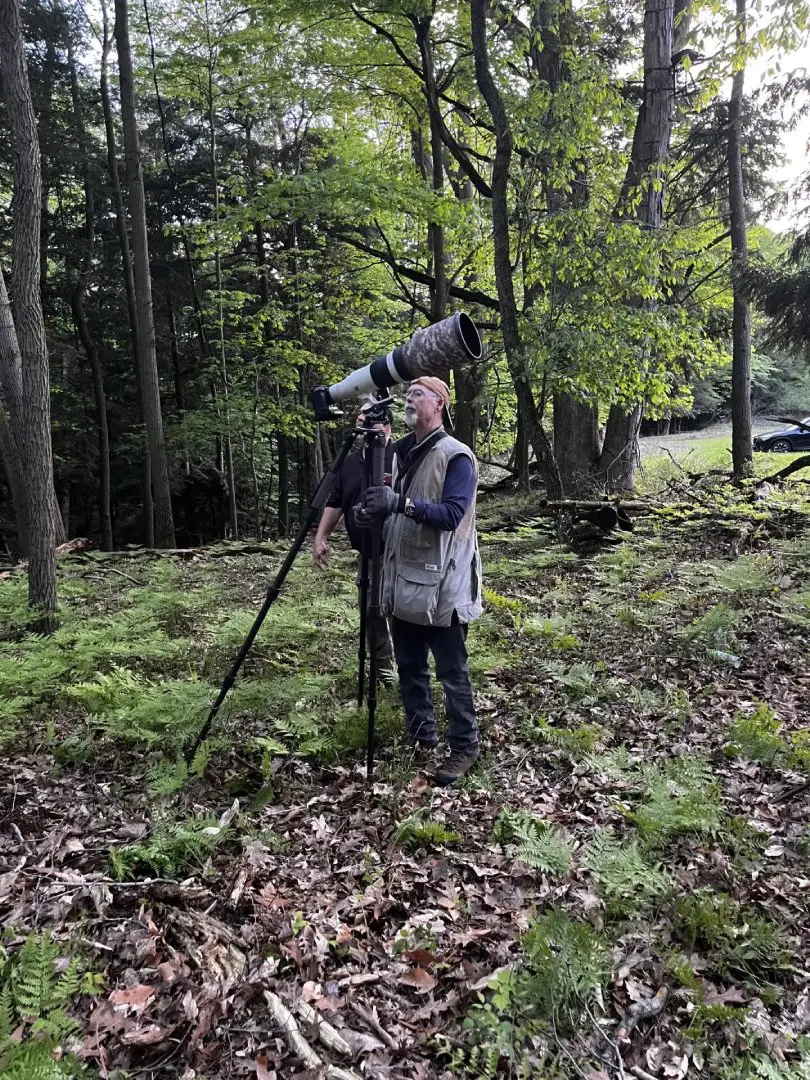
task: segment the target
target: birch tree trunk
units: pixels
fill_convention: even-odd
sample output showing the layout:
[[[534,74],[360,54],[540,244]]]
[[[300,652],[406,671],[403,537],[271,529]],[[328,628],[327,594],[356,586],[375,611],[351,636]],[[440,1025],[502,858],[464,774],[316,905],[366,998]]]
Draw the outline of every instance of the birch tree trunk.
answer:
[[[64,537],[54,486],[50,420],[49,364],[40,292],[41,189],[40,150],[25,57],[19,0],[4,0],[0,5],[0,69],[3,95],[10,128],[13,168],[12,237],[12,286],[15,302],[13,318],[3,276],[0,272],[0,381],[7,396],[11,432],[17,445],[27,511],[29,571],[28,576],[28,602],[42,613],[39,629],[46,631],[56,628],[57,601],[55,547]]]
[[[732,334],[732,389],[731,394],[733,475],[739,480],[753,473],[752,427],[750,394],[751,390],[751,320],[750,307],[743,290],[742,279],[746,266],[748,249],[742,145],[741,117],[745,70],[745,50],[747,34],[746,0],[736,0],[736,62],[740,67],[734,72],[728,114],[728,180],[730,225],[732,256],[733,311]]]
[[[115,0],[115,36],[118,54],[127,183],[132,234],[132,243],[144,417],[150,454],[154,503],[155,543],[158,547],[175,547],[175,536],[157,368],[156,343],[151,287],[145,201],[136,116],[127,6],[127,0]]]

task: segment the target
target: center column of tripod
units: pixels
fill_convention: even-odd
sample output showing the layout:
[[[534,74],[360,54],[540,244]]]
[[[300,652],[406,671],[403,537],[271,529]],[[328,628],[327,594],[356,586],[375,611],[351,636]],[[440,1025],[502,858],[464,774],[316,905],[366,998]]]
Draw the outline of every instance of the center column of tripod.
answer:
[[[368,698],[367,779],[371,779],[373,774],[374,748],[379,673],[378,644],[377,639],[381,616],[382,535],[384,520],[374,520],[371,525],[369,540],[371,571],[371,583],[368,616],[370,623],[370,644]],[[381,431],[368,431],[365,436],[367,486],[382,486],[385,481],[385,464],[386,434]]]

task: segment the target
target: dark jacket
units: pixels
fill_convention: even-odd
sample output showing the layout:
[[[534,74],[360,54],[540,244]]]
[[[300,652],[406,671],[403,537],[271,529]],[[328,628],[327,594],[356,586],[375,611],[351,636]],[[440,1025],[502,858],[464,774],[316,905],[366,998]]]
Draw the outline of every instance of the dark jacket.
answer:
[[[347,531],[352,548],[358,552],[361,548],[362,531],[355,524],[352,508],[361,501],[361,497],[367,486],[364,446],[361,442],[347,457],[334,483],[325,506],[342,509]],[[385,483],[392,487],[392,478],[394,454],[394,447],[390,438],[386,445],[385,458]]]

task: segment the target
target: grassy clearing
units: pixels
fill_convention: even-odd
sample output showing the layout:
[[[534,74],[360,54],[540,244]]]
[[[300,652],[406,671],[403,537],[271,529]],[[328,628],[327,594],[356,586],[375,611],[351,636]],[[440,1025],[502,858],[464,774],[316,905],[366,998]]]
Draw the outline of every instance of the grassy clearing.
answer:
[[[186,1067],[210,1078],[230,1075],[234,1053],[288,1076],[296,1067],[282,1040],[268,1040],[257,988],[270,987],[292,1005],[305,990],[339,1028],[354,1030],[353,1001],[376,1011],[397,1053],[366,1029],[359,1060],[407,1076],[417,1062],[423,1076],[577,1076],[635,1068],[655,1076],[799,1078],[807,1072],[809,806],[801,787],[810,770],[806,715],[810,508],[791,489],[754,508],[719,482],[701,490],[708,505],[647,515],[620,547],[582,560],[561,551],[531,507],[482,502],[487,610],[468,638],[484,748],[483,764],[455,791],[433,792],[402,741],[396,693],[382,691],[376,783],[368,789],[363,778],[365,712],[354,704],[357,624],[352,556],[346,552],[319,576],[301,559],[267,622],[212,739],[188,768],[179,750],[198,725],[261,600],[273,558],[128,561],[126,581],[101,559],[62,564],[63,626],[52,639],[25,637],[0,643],[0,727],[8,766],[1,898],[10,945],[2,956],[7,1035],[0,1015],[0,1064],[29,1051],[59,1069],[91,1031],[102,1031],[81,1067],[177,1077]],[[69,983],[8,1048],[22,1008],[13,994],[24,941],[49,941],[55,971],[83,941],[98,942],[93,985]],[[0,616],[7,627],[24,625],[23,581],[0,584]],[[617,1041],[637,1002],[652,1010]],[[141,1011],[114,1002],[144,986]],[[174,1032],[189,1032],[171,1059]],[[746,549],[735,559],[731,545],[742,535]]]

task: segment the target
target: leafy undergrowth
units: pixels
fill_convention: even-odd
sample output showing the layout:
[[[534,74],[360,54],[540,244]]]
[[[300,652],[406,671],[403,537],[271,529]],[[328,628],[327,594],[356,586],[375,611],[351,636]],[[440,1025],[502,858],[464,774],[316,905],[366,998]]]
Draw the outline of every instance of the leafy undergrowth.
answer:
[[[87,557],[62,563],[63,628],[49,640],[10,635],[0,646],[0,737],[3,741],[0,915],[7,936],[0,954],[0,1075],[208,1078],[313,1075],[284,1032],[274,1000],[291,1009],[311,1050],[339,1076],[434,1078],[497,1076],[787,1078],[810,1076],[810,946],[808,668],[810,617],[810,507],[795,484],[753,503],[719,484],[695,490],[691,501],[641,517],[623,543],[582,559],[560,550],[530,502],[481,502],[487,609],[468,640],[485,752],[480,767],[455,790],[434,791],[403,747],[395,693],[383,688],[378,720],[380,744],[373,786],[364,776],[365,713],[355,705],[356,627],[352,557],[339,554],[321,575],[301,556],[210,739],[188,769],[181,753],[251,622],[281,556],[203,554],[185,561]],[[23,581],[0,583],[0,620],[7,629],[24,625]],[[348,1052],[320,1039],[306,1004],[344,1037]]]

